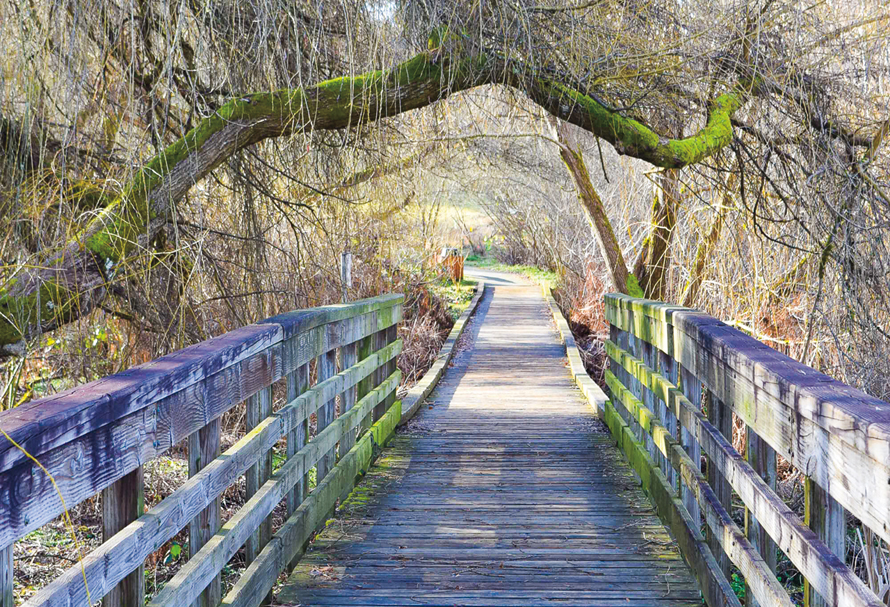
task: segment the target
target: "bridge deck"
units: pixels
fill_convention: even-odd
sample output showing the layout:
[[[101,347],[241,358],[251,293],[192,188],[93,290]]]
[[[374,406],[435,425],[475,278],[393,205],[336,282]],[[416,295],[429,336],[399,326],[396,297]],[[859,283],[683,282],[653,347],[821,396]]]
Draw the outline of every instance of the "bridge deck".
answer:
[[[283,605],[394,605],[489,606],[511,605],[660,606],[700,605],[700,595],[693,578],[621,456],[597,422],[568,375],[563,351],[537,286],[498,286],[486,294],[468,331],[473,347],[459,354],[431,398],[406,431],[398,435],[324,533],[314,543],[277,598]]]

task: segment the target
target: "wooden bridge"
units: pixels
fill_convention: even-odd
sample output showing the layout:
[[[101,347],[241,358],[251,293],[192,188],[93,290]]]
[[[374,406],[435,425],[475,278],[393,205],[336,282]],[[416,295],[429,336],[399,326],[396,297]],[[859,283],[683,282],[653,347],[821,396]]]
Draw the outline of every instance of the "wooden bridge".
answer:
[[[587,377],[567,325],[549,295],[505,276],[492,275],[458,324],[423,382],[397,401],[401,295],[283,314],[82,387],[2,413],[0,423],[0,547],[0,603],[14,605],[14,542],[101,491],[104,543],[26,601],[28,606],[144,606],[143,563],[187,527],[189,559],[149,602],[153,606],[263,605],[616,605],[641,606],[794,605],[775,572],[796,569],[806,581],[802,594],[808,605],[881,606],[885,603],[849,568],[844,541],[849,525],[859,525],[890,541],[890,406],[803,366],[702,312],[609,294],[605,309],[610,323],[608,396]],[[190,479],[146,513],[142,507],[142,464],[187,441]],[[775,492],[777,455],[805,474],[806,512],[794,513]],[[242,405],[249,433],[220,455],[220,416]],[[246,476],[247,502],[226,521],[221,521],[220,494]],[[233,559],[247,563],[234,585],[224,588],[219,575]],[[747,429],[743,455],[732,446],[734,419]]]

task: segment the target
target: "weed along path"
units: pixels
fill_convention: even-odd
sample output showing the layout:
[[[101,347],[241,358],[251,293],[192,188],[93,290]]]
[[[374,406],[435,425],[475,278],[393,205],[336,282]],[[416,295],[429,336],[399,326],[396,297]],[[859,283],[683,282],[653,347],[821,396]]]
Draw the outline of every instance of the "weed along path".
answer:
[[[573,383],[566,366],[566,358],[539,288],[503,274],[486,273],[487,290],[450,369],[418,414],[394,440],[312,546],[277,597],[284,605],[475,606],[687,606],[701,605],[698,586],[627,465]]]

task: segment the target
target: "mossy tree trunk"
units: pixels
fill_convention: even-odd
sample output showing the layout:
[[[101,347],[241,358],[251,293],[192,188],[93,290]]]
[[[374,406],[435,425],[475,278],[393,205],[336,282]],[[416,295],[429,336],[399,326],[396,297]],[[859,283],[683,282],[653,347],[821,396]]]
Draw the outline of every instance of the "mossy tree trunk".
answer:
[[[731,198],[730,191],[733,181],[731,176],[728,184],[724,186],[720,204],[713,222],[707,235],[699,242],[694,263],[680,300],[681,304],[686,307],[693,307],[706,274],[707,264],[719,239],[727,213],[731,205]]]
[[[673,232],[676,223],[679,200],[679,171],[675,169],[667,169],[660,175],[660,187],[654,199],[650,231],[643,243],[642,249],[634,266],[634,273],[645,296],[650,299],[664,301],[668,293],[668,272],[670,265],[670,249]]]
[[[107,297],[109,283],[122,273],[128,259],[143,251],[167,222],[170,210],[194,185],[239,150],[269,138],[321,130],[350,128],[424,106],[454,93],[484,84],[500,84],[520,89],[549,112],[612,143],[620,153],[632,155],[662,167],[682,167],[714,154],[732,139],[731,116],[745,99],[740,87],[715,99],[705,128],[685,140],[662,137],[638,121],[611,110],[585,94],[484,55],[464,52],[457,37],[433,36],[430,49],[390,69],[326,81],[311,87],[243,95],[229,102],[145,165],[115,198],[109,200],[80,233],[59,250],[7,280],[0,292],[0,354],[22,353],[22,342],[89,313]],[[598,221],[607,219],[593,187],[584,194]],[[580,154],[566,153],[572,168],[577,166],[579,178],[587,172]],[[616,288],[626,291],[626,267],[616,262]],[[621,255],[610,238],[604,245]]]
[[[614,289],[622,293],[638,296],[641,295],[635,279],[628,271],[625,260],[601,199],[592,182],[580,149],[571,144],[567,126],[564,122],[557,125],[556,130],[560,156],[564,163],[575,185],[579,201],[590,223],[609,273]]]

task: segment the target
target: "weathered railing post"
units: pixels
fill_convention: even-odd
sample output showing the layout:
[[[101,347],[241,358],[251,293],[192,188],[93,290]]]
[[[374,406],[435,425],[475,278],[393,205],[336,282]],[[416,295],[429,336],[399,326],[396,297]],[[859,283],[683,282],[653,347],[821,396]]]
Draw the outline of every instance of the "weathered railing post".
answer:
[[[14,603],[14,599],[13,576],[14,572],[13,563],[13,545],[11,544],[0,550],[0,607],[13,607]]]
[[[144,506],[144,468],[140,466],[103,490],[102,495],[102,523],[103,541],[107,541],[114,535],[143,514]],[[102,603],[103,607],[142,607],[144,603],[144,566],[140,565],[107,594],[103,598]]]
[[[332,349],[318,357],[318,383],[324,381],[337,374],[336,349]],[[325,403],[317,412],[316,433],[319,433],[334,421],[336,398],[334,397]],[[318,461],[316,472],[316,484],[319,485],[336,463],[336,454],[335,447],[332,447],[322,459]]]
[[[702,394],[701,383],[686,367],[680,366],[679,375],[681,383],[680,387],[683,394],[697,411],[701,413],[701,400]],[[701,447],[693,432],[688,427],[682,427],[680,439],[682,446],[691,459],[700,466],[701,458]],[[700,507],[693,490],[684,484],[681,488],[681,498],[689,513],[692,520],[701,525]]]
[[[357,342],[351,342],[340,349],[342,368],[347,369],[356,364],[357,360]],[[352,409],[356,402],[357,386],[352,386],[344,391],[341,396],[341,415],[344,415]],[[353,431],[346,433],[340,442],[340,455],[341,457],[348,453],[354,445],[356,435]],[[349,492],[341,496],[341,501],[347,497]]]
[[[309,388],[310,381],[309,370],[309,363],[302,365],[287,376],[286,393],[287,402],[292,402]],[[288,434],[286,453],[289,460],[292,457],[305,446],[309,438],[309,420],[308,416]],[[304,499],[308,493],[308,473],[307,471],[289,494],[287,513],[289,517]]]
[[[846,525],[844,508],[808,475],[805,479],[805,508],[804,521],[816,534],[834,554],[844,558],[845,550]],[[804,601],[805,607],[830,607],[829,603],[814,590],[810,582],[805,579],[804,590]]]
[[[271,386],[262,389],[248,399],[246,409],[246,431],[250,431],[272,414],[272,401]],[[270,477],[272,468],[272,450],[265,452],[247,472],[246,477],[246,496],[248,501]],[[245,552],[248,565],[254,561],[259,553],[268,543],[271,537],[271,516],[268,516],[248,539]],[[264,605],[271,604],[271,594],[261,603]]]
[[[286,398],[288,403],[292,402],[309,388],[310,379],[309,374],[309,363],[300,366],[287,376],[286,391]],[[306,445],[309,435],[309,418],[307,417],[299,423],[288,433],[286,452],[288,461],[301,449]],[[293,514],[309,493],[308,482],[308,470],[287,494],[287,514],[288,518]],[[297,564],[293,562],[288,565],[289,571]]]
[[[189,464],[189,477],[193,476],[220,455],[220,418],[216,418],[198,431],[189,436],[188,452]],[[213,536],[219,530],[221,523],[219,498],[215,498],[212,503],[199,514],[189,525],[189,558],[194,557],[198,552]],[[221,576],[216,576],[202,594],[200,600],[194,603],[192,607],[216,607],[221,599]]]
[[[373,354],[377,341],[376,332],[360,340],[357,348],[358,352],[357,355],[359,362],[364,360]],[[371,391],[378,380],[380,374],[376,370],[358,383],[357,388],[356,398],[361,399]],[[368,430],[371,426],[374,413],[372,409],[363,419],[360,428],[361,433]]]
[[[776,452],[754,432],[751,427],[747,427],[746,436],[746,459],[751,466],[774,492],[776,488],[777,472],[777,461]],[[761,526],[750,510],[746,506],[745,511],[746,534],[753,546],[757,548],[770,570],[775,572],[777,565],[777,547],[775,543]],[[760,606],[750,590],[746,583],[746,603],[748,607],[769,607],[767,606]]]
[[[732,411],[709,389],[705,394],[705,402],[707,410],[707,418],[720,433],[731,441],[733,426]],[[708,483],[713,489],[719,501],[727,512],[732,513],[732,490],[724,475],[711,457],[707,457]],[[730,561],[722,546],[722,542],[709,527],[707,535],[712,552],[720,565],[726,577],[730,579]]]

